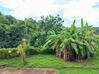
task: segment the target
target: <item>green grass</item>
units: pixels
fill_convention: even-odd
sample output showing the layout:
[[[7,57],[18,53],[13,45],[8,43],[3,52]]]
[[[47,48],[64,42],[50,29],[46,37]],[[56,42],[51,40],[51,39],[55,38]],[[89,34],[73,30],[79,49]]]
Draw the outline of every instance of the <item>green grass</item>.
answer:
[[[65,66],[80,66],[95,67],[99,67],[99,56],[98,55],[94,58],[88,60],[88,62],[79,63],[75,62],[65,62],[61,59],[60,59],[53,55],[46,55],[41,54],[37,55],[27,56],[26,61],[27,59],[27,64],[23,65],[25,64],[22,64],[22,61],[20,57],[18,58],[19,57],[15,58],[3,60],[0,60],[0,65],[4,64],[8,64],[9,67],[18,67],[16,68],[25,67],[31,67],[32,68],[36,67],[40,67],[43,68],[41,67],[46,68],[56,68],[59,72],[59,74],[99,74],[99,69],[90,69],[76,68],[66,68],[64,69],[60,67]]]

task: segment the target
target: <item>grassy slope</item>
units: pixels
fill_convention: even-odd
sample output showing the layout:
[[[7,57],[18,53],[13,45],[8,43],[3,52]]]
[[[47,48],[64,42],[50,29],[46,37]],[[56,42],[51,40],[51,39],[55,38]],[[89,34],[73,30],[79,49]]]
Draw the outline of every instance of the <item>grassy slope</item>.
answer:
[[[65,62],[61,59],[60,59],[53,55],[44,55],[40,54],[38,55],[28,56],[27,59],[27,64],[25,65],[22,64],[21,58],[16,58],[5,60],[0,60],[0,65],[4,64],[8,64],[9,67],[18,67],[16,68],[21,67],[33,67],[31,68],[36,67],[44,67],[51,68],[49,67],[54,68],[55,68],[60,71],[58,72],[61,74],[99,74],[99,69],[86,69],[78,68],[80,69],[76,68],[73,68],[63,69],[60,67],[65,66],[82,66],[95,67],[93,66],[98,67],[99,67],[99,56],[96,57],[91,60],[90,60],[87,62],[80,63],[74,62]]]

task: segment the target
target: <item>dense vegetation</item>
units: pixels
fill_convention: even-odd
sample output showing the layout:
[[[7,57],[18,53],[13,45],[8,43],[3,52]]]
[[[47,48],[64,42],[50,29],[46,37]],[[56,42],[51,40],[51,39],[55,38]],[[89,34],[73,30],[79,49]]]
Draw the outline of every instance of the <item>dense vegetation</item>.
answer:
[[[96,29],[96,34],[99,34],[99,27],[94,27],[95,31]]]
[[[5,16],[1,14],[0,17],[0,48],[12,48],[16,47],[21,43],[22,39],[23,38],[27,39],[27,44],[30,45],[37,47],[41,47],[45,42],[46,41],[46,37],[50,34],[50,30],[54,30],[56,34],[60,31],[61,31],[63,26],[62,27],[62,23],[63,21],[59,15],[55,16],[48,15],[50,16],[44,17],[42,16],[40,20],[37,21],[31,18],[26,19],[24,20],[20,20],[16,19],[10,15],[7,15]]]
[[[19,20],[10,15],[4,15],[0,13],[0,65],[4,64],[8,64],[9,67],[51,67],[56,68],[64,66],[71,66],[73,65],[69,62],[68,63],[64,62],[65,61],[74,61],[80,62],[89,60],[91,58],[92,61],[92,57],[97,56],[99,49],[99,35],[95,35],[99,33],[99,27],[95,28],[94,28],[86,23],[83,22],[83,19],[81,19],[81,27],[79,28],[75,26],[75,22],[77,22],[74,20],[72,25],[70,26],[72,27],[64,27],[63,24],[64,21],[62,19],[59,15],[53,16],[50,15],[46,17],[42,16],[41,17],[39,20],[35,20],[32,18],[27,18],[23,20]],[[86,64],[83,64],[78,63],[72,66],[78,66],[80,64],[80,66],[86,66]],[[20,59],[20,55],[24,64],[23,65],[20,61],[19,63]],[[57,70],[60,70],[60,73],[64,72],[59,69]],[[8,61],[3,59],[9,59]],[[33,57],[29,55],[34,55]],[[95,65],[93,66],[97,66],[99,65]],[[57,57],[54,56],[56,55]],[[58,58],[62,58],[62,59],[61,59]],[[99,62],[99,57],[98,60]],[[18,56],[19,58],[17,58]],[[64,59],[64,61],[63,60],[61,60]],[[67,71],[66,73],[68,73]],[[71,64],[68,64],[69,63]]]
[[[70,61],[72,60],[81,61],[85,60],[89,57],[93,55],[95,53],[96,53],[98,48],[97,43],[97,39],[94,35],[93,33],[95,32],[92,27],[93,26],[88,26],[88,23],[85,23],[85,25],[82,18],[81,21],[81,28],[77,28],[75,25],[75,19],[71,27],[69,28],[67,28],[61,32],[60,32],[57,36],[54,32],[52,36],[51,34],[48,39],[48,41],[44,46],[48,45],[49,43],[54,47],[57,49],[56,56],[64,58],[64,60]]]

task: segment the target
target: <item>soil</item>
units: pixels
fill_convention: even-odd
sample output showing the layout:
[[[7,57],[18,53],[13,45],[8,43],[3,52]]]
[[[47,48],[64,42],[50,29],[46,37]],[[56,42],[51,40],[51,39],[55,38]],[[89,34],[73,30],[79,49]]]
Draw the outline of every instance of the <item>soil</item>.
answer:
[[[57,70],[53,68],[11,68],[5,67],[7,68],[0,68],[0,74],[58,74]]]

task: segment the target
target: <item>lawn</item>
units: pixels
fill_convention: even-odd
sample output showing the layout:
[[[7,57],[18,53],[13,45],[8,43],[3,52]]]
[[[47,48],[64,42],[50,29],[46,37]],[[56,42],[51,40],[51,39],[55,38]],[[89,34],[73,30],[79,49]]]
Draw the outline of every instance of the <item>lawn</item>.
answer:
[[[8,64],[9,67],[18,67],[16,68],[25,67],[31,67],[32,68],[36,67],[40,67],[43,68],[41,67],[46,68],[56,68],[59,72],[59,74],[99,74],[99,69],[91,69],[77,68],[66,68],[64,69],[61,67],[66,66],[80,66],[95,67],[99,67],[99,55],[98,55],[94,58],[88,60],[88,62],[76,63],[78,62],[64,62],[64,60],[60,59],[53,55],[46,55],[41,54],[37,55],[27,56],[26,61],[27,59],[27,64],[23,65],[25,64],[22,64],[22,61],[20,57],[9,59],[4,60],[0,60],[0,65],[4,64]]]

